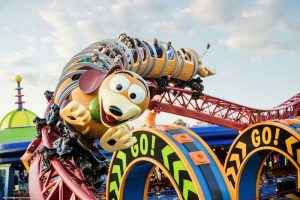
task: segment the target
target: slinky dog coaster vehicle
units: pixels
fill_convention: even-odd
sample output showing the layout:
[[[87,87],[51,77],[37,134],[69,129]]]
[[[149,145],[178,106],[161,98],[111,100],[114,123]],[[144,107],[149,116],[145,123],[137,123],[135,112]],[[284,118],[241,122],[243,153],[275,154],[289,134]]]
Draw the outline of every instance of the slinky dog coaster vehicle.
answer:
[[[214,75],[214,70],[203,66],[198,54],[193,49],[175,49],[172,45],[166,49],[165,43],[157,43],[155,47],[149,42],[138,39],[129,39],[126,46],[119,38],[97,42],[89,46],[74,56],[64,67],[54,93],[47,91],[45,95],[49,102],[44,118],[36,118],[37,130],[36,139],[32,141],[22,159],[29,172],[30,199],[99,199],[98,190],[102,183],[102,175],[108,174],[106,186],[106,199],[142,200],[146,199],[150,178],[155,166],[159,166],[171,181],[180,199],[192,200],[201,199],[248,199],[258,197],[257,182],[264,161],[272,151],[276,151],[289,158],[299,172],[300,156],[300,118],[290,119],[300,115],[300,93],[275,108],[268,110],[254,109],[204,94],[201,77]],[[224,166],[222,166],[213,152],[199,136],[187,128],[178,126],[155,126],[155,115],[160,112],[172,113],[232,128],[242,131],[232,145]],[[123,124],[141,115],[148,108],[146,121],[148,128],[140,128],[129,132]],[[114,153],[109,165],[100,151],[101,148]],[[168,51],[172,51],[174,55],[168,58]],[[162,52],[157,52],[157,47]]]

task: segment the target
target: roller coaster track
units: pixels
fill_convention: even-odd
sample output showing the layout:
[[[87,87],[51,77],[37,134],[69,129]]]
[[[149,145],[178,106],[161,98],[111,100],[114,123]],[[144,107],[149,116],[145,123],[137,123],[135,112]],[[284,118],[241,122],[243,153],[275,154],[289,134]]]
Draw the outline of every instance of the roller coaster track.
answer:
[[[106,71],[114,65],[113,60],[107,55],[116,56],[119,52],[122,56],[124,69],[134,71],[143,77],[160,92],[151,101],[148,108],[156,113],[163,112],[175,114],[232,128],[238,130],[242,130],[252,124],[273,119],[283,119],[290,118],[300,115],[300,93],[291,98],[278,106],[268,110],[255,109],[204,94],[200,95],[202,90],[200,81],[196,90],[188,89],[195,77],[199,60],[197,55],[193,50],[189,50],[192,60],[185,60],[181,50],[175,52],[173,60],[166,60],[166,49],[161,45],[163,52],[162,58],[158,58],[155,49],[151,44],[141,41],[141,45],[145,48],[144,60],[139,50],[135,57],[125,45],[114,40],[105,40],[91,45],[73,57],[65,67],[55,91],[55,99],[50,101],[45,114],[46,118],[53,101],[60,106],[74,88],[78,87],[78,80],[75,76],[79,76],[89,68],[93,68],[102,71]],[[146,199],[152,167],[153,164],[160,165],[169,176],[181,199],[203,199],[207,197],[211,199],[233,199],[231,186],[226,177],[222,167],[213,152],[198,135],[183,127],[157,127],[153,129],[139,129],[132,134],[140,140],[130,149],[116,152],[113,156],[113,160],[109,170],[109,182],[106,196],[110,199],[130,199],[124,197],[132,192],[127,189],[139,192],[139,199]],[[30,167],[29,186],[31,199],[43,199],[47,200],[58,199],[85,199],[90,200],[95,199],[99,196],[88,187],[81,172],[73,159],[66,159],[50,155],[45,149],[51,150],[53,144],[60,136],[57,130],[45,125],[41,127],[40,133],[28,148],[31,155],[29,161]],[[98,64],[81,60],[85,58],[90,58],[95,54],[99,54],[100,60]],[[99,52],[99,47],[105,45],[109,48],[109,55]],[[160,78],[164,81],[172,81],[166,84],[159,84],[153,79]],[[135,166],[136,162],[140,168],[142,162],[143,179]],[[290,146],[296,143],[293,137],[284,143]],[[227,176],[233,173],[228,166]],[[185,85],[179,84],[178,80],[185,81]],[[235,157],[229,160],[239,163]],[[140,175],[137,183],[134,175]],[[151,56],[149,45],[154,52]],[[129,179],[129,184],[125,181],[128,175]],[[148,170],[146,174],[144,169]]]
[[[175,114],[199,120],[231,128],[238,130],[242,130],[248,126],[255,123],[275,119],[282,119],[291,118],[300,115],[300,93],[294,96],[283,103],[271,109],[257,109],[230,102],[222,99],[205,94],[197,99],[192,98],[193,91],[185,89],[169,86],[165,92],[161,95],[154,97],[150,103],[149,109],[158,112],[163,112]]]
[[[185,49],[191,56],[193,60],[186,60],[181,49],[176,49],[172,46],[174,53],[173,59],[169,60],[166,55],[167,50],[164,43],[159,43],[163,53],[161,58],[158,57],[155,49],[150,42],[140,40],[141,45],[134,44],[134,53],[122,42],[120,42],[116,39],[111,39],[94,43],[75,55],[66,65],[63,70],[58,84],[55,91],[55,102],[60,106],[65,99],[69,96],[71,91],[78,86],[78,81],[71,80],[72,77],[79,76],[86,71],[86,68],[94,68],[101,71],[105,71],[114,65],[113,60],[108,55],[113,57],[120,53],[122,57],[118,64],[122,65],[124,69],[136,72],[160,91],[160,95],[156,95],[152,100],[148,108],[158,113],[163,112],[175,114],[208,122],[210,123],[224,126],[238,130],[242,130],[248,126],[255,123],[275,119],[285,119],[300,115],[300,93],[281,104],[271,109],[255,109],[208,95],[201,95],[203,88],[201,81],[196,75],[199,71],[200,76],[204,77],[208,76],[207,68],[203,67],[201,59],[197,52],[191,49]],[[101,61],[97,64],[89,62],[83,62],[82,59],[86,58],[90,58],[97,53]],[[99,47],[107,46],[109,50],[105,54],[99,51]],[[140,50],[141,46],[144,50],[144,57]],[[151,55],[150,51],[153,51],[153,55]],[[193,82],[196,87],[192,86]],[[185,88],[193,88],[192,90]]]

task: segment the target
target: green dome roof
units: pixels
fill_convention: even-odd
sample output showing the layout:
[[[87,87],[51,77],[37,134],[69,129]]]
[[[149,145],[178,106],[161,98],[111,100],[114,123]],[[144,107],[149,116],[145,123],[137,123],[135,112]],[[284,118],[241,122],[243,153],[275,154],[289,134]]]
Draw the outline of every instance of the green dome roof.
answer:
[[[36,114],[29,110],[23,108],[23,104],[25,103],[22,99],[23,95],[24,96],[21,92],[22,88],[21,85],[22,77],[18,75],[14,78],[17,83],[17,93],[15,96],[18,100],[14,103],[18,105],[17,109],[12,111],[5,115],[3,119],[0,122],[0,150],[1,148],[1,144],[8,143],[12,143],[32,140],[35,137],[36,133],[36,128],[34,122],[33,124],[33,120],[36,116]],[[0,164],[1,162],[1,157],[0,159]]]
[[[0,152],[1,150],[1,144],[9,143],[13,143],[26,141],[30,141],[34,139],[36,135],[36,128],[34,127],[23,127],[19,128],[3,129],[0,130]],[[0,159],[0,164],[1,162],[1,157]]]
[[[22,111],[14,110],[10,112],[4,117],[0,123],[0,129],[12,128],[21,127],[31,126],[35,126],[35,123],[34,125],[33,120],[36,116],[36,114],[29,110],[24,109],[20,110]]]

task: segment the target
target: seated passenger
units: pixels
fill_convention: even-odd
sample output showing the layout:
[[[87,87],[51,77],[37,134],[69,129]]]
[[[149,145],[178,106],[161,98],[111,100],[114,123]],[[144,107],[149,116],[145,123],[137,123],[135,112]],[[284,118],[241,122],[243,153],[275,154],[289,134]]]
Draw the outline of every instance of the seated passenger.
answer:
[[[145,52],[144,48],[141,43],[141,41],[137,38],[135,38],[138,49],[140,51],[141,55],[141,59],[144,60],[145,56]]]
[[[183,52],[185,60],[190,61],[191,61],[191,59],[190,55],[186,52],[184,48],[181,48],[182,53]]]
[[[118,38],[118,41],[124,43],[126,43],[126,39],[127,37],[126,33],[121,33]]]
[[[122,59],[122,55],[119,53],[115,55],[113,62],[117,65],[123,66],[123,64],[121,60]]]
[[[92,62],[93,63],[99,61],[99,55],[95,53],[95,55],[94,53],[92,57],[86,57],[82,58],[79,62]]]
[[[85,57],[83,58],[78,62],[91,62],[91,57]]]
[[[98,50],[102,53],[107,55],[109,51],[109,48],[106,46],[101,46]]]
[[[175,49],[171,48],[171,42],[168,42],[167,45],[167,56],[168,60],[172,60],[174,56],[174,50]]]
[[[102,50],[105,46],[106,45],[99,45],[98,51],[100,51],[101,53]]]
[[[177,50],[177,54],[179,59],[182,59],[182,55],[181,55],[180,51]]]
[[[127,46],[131,51],[132,54],[134,54],[135,50],[133,47],[134,47],[134,41],[131,37],[127,42]]]
[[[156,37],[153,42],[153,44],[157,54],[157,57],[160,58],[162,57],[162,53],[163,53],[161,48],[158,44],[158,41]]]
[[[146,43],[148,50],[149,48],[150,54],[153,58],[154,54],[152,47],[147,43]]]
[[[94,53],[91,59],[91,62],[94,63],[100,62],[99,61],[100,59],[98,54],[95,53],[95,55]]]
[[[131,52],[132,55],[134,55],[135,51],[134,47],[133,49],[134,43],[134,41],[131,37],[127,42],[127,46]],[[127,59],[129,64],[131,64],[130,55],[131,54],[127,53]]]
[[[125,50],[125,49],[123,45],[126,45],[127,41],[127,37],[128,38],[126,34],[127,33],[121,33],[119,36],[117,41],[119,42],[115,42],[113,43],[120,47],[124,52]],[[113,47],[113,51],[117,52],[118,50],[119,52],[119,49],[115,47],[114,49]],[[121,43],[123,44],[120,44]]]

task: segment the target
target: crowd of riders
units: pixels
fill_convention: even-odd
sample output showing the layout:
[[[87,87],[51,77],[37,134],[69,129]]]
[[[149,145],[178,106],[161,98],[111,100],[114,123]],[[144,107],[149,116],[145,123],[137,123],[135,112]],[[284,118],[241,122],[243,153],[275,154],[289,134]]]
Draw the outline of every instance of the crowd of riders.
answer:
[[[134,62],[136,62],[138,55],[140,56],[143,61],[146,57],[146,50],[139,38],[133,38],[129,36],[125,33],[121,33],[118,38],[119,43],[115,43],[126,53],[126,57],[129,64],[131,64],[130,55],[133,55]],[[107,45],[99,45],[98,51],[106,55],[111,58],[114,63],[122,66],[124,62],[122,54],[118,49],[111,47]],[[157,38],[154,38],[151,46],[148,42],[142,41],[146,44],[151,56],[154,57],[154,48],[155,50],[157,58],[162,58],[163,54],[163,51],[159,42]],[[175,50],[172,46],[172,43],[169,41],[166,45],[166,56],[168,60],[174,59]],[[96,53],[89,57],[84,58],[79,62],[85,62],[100,63],[100,56]],[[177,54],[180,59],[183,55],[185,60],[191,60],[190,55],[186,52],[184,48],[180,48],[182,54],[177,51]],[[129,52],[124,48],[125,45],[129,50]],[[119,44],[122,43],[122,45]],[[139,51],[139,53],[136,52]]]

